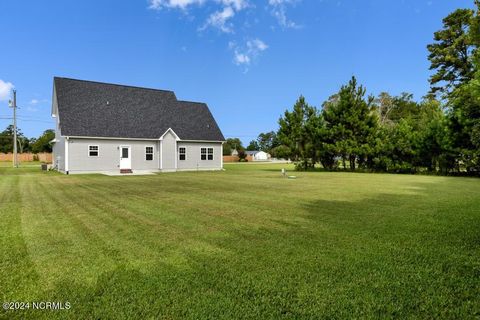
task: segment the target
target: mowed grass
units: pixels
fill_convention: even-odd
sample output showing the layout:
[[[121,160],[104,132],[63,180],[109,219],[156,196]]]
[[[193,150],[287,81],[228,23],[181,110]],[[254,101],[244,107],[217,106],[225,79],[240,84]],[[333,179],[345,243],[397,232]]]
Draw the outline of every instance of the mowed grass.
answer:
[[[52,172],[40,172],[38,167],[12,168],[0,166],[0,292],[2,301],[43,301],[70,302],[70,310],[0,310],[0,318],[165,319],[205,319],[430,318],[480,318],[480,180],[467,178],[353,173],[294,172],[298,179],[283,179],[279,170],[286,165],[234,164],[225,166],[227,171],[159,174],[151,176],[110,177],[99,175],[63,175]]]

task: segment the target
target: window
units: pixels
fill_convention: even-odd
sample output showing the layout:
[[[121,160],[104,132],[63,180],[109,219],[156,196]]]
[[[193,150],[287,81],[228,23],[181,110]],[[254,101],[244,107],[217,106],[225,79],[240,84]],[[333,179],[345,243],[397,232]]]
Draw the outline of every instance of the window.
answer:
[[[92,145],[90,146],[89,147],[89,154],[88,152],[89,157],[98,157],[99,155],[99,146],[97,145]]]
[[[154,155],[153,152],[154,148],[152,147],[146,147],[146,160],[148,161],[152,161],[154,159]]]
[[[124,159],[128,159],[129,157],[129,148],[127,147],[123,147],[121,148],[122,152],[122,158]]]
[[[184,147],[180,147],[179,150],[179,160],[186,160],[186,148]]]
[[[201,160],[213,160],[213,148],[201,148]]]

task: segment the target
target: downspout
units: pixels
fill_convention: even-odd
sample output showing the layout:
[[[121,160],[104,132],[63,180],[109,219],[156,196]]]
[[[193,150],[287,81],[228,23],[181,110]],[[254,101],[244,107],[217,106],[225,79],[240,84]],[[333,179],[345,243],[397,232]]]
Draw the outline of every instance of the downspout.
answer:
[[[157,145],[158,157],[158,168],[160,171],[161,167],[161,154],[160,145],[161,141],[159,140]]]
[[[65,172],[68,176],[69,173],[69,136],[65,137]]]
[[[163,140],[160,140],[160,170],[163,170]]]
[[[175,171],[178,171],[178,159],[179,155],[178,150],[178,141],[179,140],[175,139]]]

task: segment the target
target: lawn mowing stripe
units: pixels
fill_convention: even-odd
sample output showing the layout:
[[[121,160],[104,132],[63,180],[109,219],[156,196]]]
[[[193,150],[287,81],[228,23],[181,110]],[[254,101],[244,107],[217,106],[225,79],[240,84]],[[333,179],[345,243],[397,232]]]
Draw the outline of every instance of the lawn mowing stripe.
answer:
[[[71,195],[66,194],[61,197],[72,200],[72,205],[88,213],[85,217],[87,224],[90,219],[94,224],[100,216],[105,220],[103,224],[105,226],[99,236],[105,239],[115,239],[113,242],[110,240],[109,246],[115,246],[119,256],[123,251],[128,250],[125,254],[137,256],[139,261],[154,253],[148,249],[151,245],[159,248],[164,247],[172,251],[166,246],[169,242],[173,246],[179,239],[171,239],[167,243],[161,241],[165,235],[171,238],[172,234],[171,229],[168,233],[164,226],[158,224],[155,220],[149,219],[140,214],[125,208],[124,205],[113,206],[111,201],[105,201],[105,198],[97,198],[95,195],[95,190],[85,189],[85,185],[79,185],[75,190],[75,199]],[[88,204],[83,203],[79,206],[73,202],[76,199],[84,199],[88,197]],[[132,230],[132,221],[138,228],[138,230]],[[122,230],[128,230],[130,234],[125,234]],[[155,258],[160,252],[155,252]],[[142,240],[138,242],[140,235]],[[165,253],[164,256],[169,256]]]
[[[77,233],[87,233],[77,223],[86,224],[100,240],[86,236],[79,249],[97,275],[95,283],[82,285],[83,273],[65,274],[53,294],[63,297],[74,297],[77,302],[76,315],[82,318],[258,318],[267,319],[290,318],[409,318],[464,318],[478,310],[478,236],[475,238],[480,202],[474,197],[480,190],[479,183],[466,182],[466,191],[461,179],[415,176],[371,175],[311,172],[298,174],[298,180],[286,180],[278,177],[278,172],[246,168],[234,171],[207,173],[181,173],[155,176],[127,177],[24,175],[29,179],[42,179],[37,189],[33,184],[26,188],[23,201],[30,201],[26,194],[48,189],[52,194],[31,197],[31,201],[53,202],[52,208],[61,208],[62,199],[68,206],[68,213],[57,212],[45,218],[67,220]],[[101,264],[103,246],[102,240],[117,249],[125,245],[132,249],[120,253],[124,257],[113,267]],[[78,262],[59,258],[55,269],[66,271]],[[163,264],[166,245],[170,259],[180,256],[175,264]],[[157,225],[165,226],[162,233],[155,229]],[[144,260],[138,264],[127,262],[137,259]],[[442,195],[451,199],[447,204]]]
[[[70,214],[65,213],[72,208],[72,203],[66,203],[62,197],[64,186],[52,193],[51,180],[36,180],[38,185],[28,184],[23,187],[24,195],[30,197],[33,193],[36,197],[30,199],[30,206],[25,206],[25,229],[30,231],[30,243],[32,256],[36,257],[37,268],[41,269],[47,283],[51,286],[55,286],[55,281],[66,275],[64,270],[56,269],[57,264],[68,266],[72,266],[67,273],[80,273],[84,270],[89,270],[86,257],[91,254],[101,254],[102,244],[99,238]],[[44,210],[38,210],[38,206],[43,207]],[[40,190],[35,192],[36,187]]]
[[[3,301],[12,301],[29,297],[36,285],[38,277],[30,256],[28,252],[24,236],[21,226],[21,219],[20,214],[23,203],[19,191],[19,176],[0,176],[0,231],[1,247],[0,274],[1,279],[0,284],[0,290]]]

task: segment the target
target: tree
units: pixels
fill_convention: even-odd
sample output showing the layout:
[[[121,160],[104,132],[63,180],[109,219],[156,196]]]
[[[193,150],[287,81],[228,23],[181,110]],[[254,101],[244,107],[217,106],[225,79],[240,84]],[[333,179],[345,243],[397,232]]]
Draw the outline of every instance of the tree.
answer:
[[[264,133],[260,133],[257,139],[258,150],[265,151],[263,152],[271,153],[271,150],[276,147],[280,145],[277,135],[274,131],[269,131],[271,132]]]
[[[223,156],[230,156],[232,154],[232,150],[230,145],[226,143],[224,143],[223,146]]]
[[[51,141],[55,138],[55,134],[54,130],[51,129],[47,129],[49,130],[44,131],[42,135],[37,139],[35,141],[32,145],[32,152],[36,153],[45,152],[52,152],[52,148]]]
[[[13,152],[13,144],[14,132],[13,125],[9,125],[3,132],[0,132],[0,152],[5,153],[9,153]],[[25,138],[26,139],[20,129],[17,127],[17,143],[19,142],[18,141],[23,142]]]
[[[28,138],[21,136],[17,138],[18,152],[21,153],[31,151],[30,141]]]
[[[468,171],[473,171],[480,172],[480,94],[480,71],[478,71],[474,79],[456,89],[451,100],[451,108],[449,113],[450,127],[451,132],[453,149],[459,162],[463,163]],[[456,165],[459,167],[460,163]]]
[[[389,94],[386,92],[381,92],[378,97],[375,101],[376,111],[377,109],[380,125],[386,125],[391,121],[390,118],[390,114],[394,108],[395,106],[394,101],[394,97],[393,97]]]
[[[273,158],[282,159],[289,159],[290,153],[290,148],[284,145],[280,145],[270,150],[270,153]]]
[[[278,138],[280,143],[289,148],[288,158],[290,158],[297,162],[297,168],[304,169],[314,166],[316,150],[314,146],[316,138],[314,135],[318,129],[313,123],[319,122],[318,121],[319,114],[316,108],[311,106],[306,102],[304,97],[300,96],[294,106],[292,111],[285,111],[284,116],[279,119],[279,125]]]
[[[238,152],[239,162],[249,161],[246,159],[247,155],[247,154],[244,149],[239,149]]]
[[[246,150],[251,151],[256,151],[260,149],[260,148],[256,140],[252,140],[247,147]]]
[[[378,123],[377,115],[374,111],[373,103],[374,99],[370,97],[365,101],[366,90],[363,86],[359,86],[355,77],[352,77],[348,84],[341,87],[340,91],[323,104],[323,109],[322,113],[325,124],[325,130],[323,137],[326,142],[325,149],[341,157],[345,168],[347,159],[350,165],[350,169],[355,170],[357,162],[363,165],[371,154],[371,148],[370,143],[374,137],[377,129]]]
[[[224,144],[223,145],[223,155],[231,155],[232,151],[235,150],[239,151],[240,150],[244,150],[244,148],[240,139],[238,138],[228,138]]]
[[[475,24],[474,17],[474,11],[470,9],[458,9],[443,19],[443,29],[434,33],[434,39],[435,43],[428,45],[427,48],[430,53],[428,57],[431,63],[430,70],[437,71],[430,77],[431,89],[431,93],[434,94],[438,92],[442,94],[446,97],[450,95],[452,91],[460,85],[472,79],[474,74],[474,68],[472,56],[477,48],[474,44],[471,34],[471,30],[472,24]]]
[[[462,171],[464,167],[469,172],[480,172],[480,162],[478,134],[480,127],[480,118],[479,114],[480,106],[480,75],[479,71],[480,61],[480,53],[478,49],[480,45],[480,1],[475,1],[477,11],[466,9],[458,9],[444,19],[444,28],[435,34],[436,43],[429,46],[432,69],[437,70],[431,80],[433,92],[437,91],[443,93],[447,108],[447,119],[448,139],[444,138],[444,151],[441,157],[441,162],[449,167],[448,170]],[[439,87],[433,87],[434,83]]]

